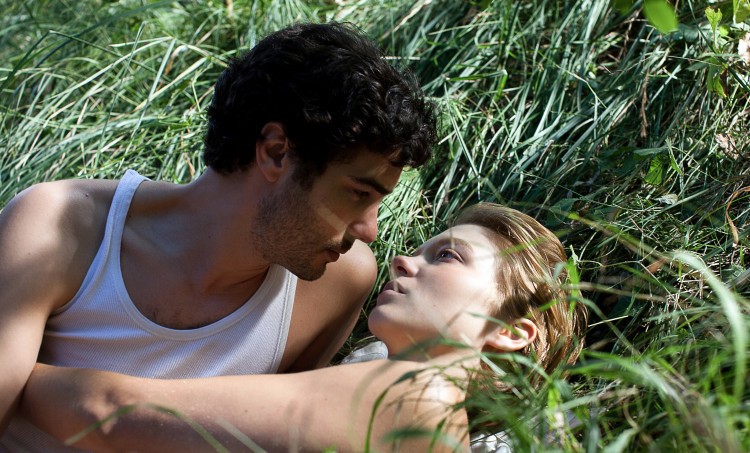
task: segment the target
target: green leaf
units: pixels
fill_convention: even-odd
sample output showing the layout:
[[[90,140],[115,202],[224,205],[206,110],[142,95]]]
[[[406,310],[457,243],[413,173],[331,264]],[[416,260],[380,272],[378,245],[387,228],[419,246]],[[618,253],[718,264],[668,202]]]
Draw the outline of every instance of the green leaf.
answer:
[[[563,198],[554,204],[551,209],[547,213],[547,217],[546,221],[548,225],[558,225],[567,221],[567,214],[572,211],[576,199],[570,198]]]
[[[619,453],[628,451],[631,447],[631,440],[638,433],[637,429],[630,429],[626,430],[619,434],[615,441],[606,446],[603,450],[603,453]]]
[[[644,182],[656,186],[660,186],[663,181],[663,172],[664,170],[663,159],[661,155],[657,155],[651,160],[648,172],[644,179]]]
[[[637,149],[633,151],[634,154],[637,160],[639,157],[641,161],[646,160],[646,158],[663,154],[667,148],[663,147],[658,147],[654,148],[647,148]]]
[[[633,4],[633,0],[613,0],[613,4],[614,8],[618,10],[621,14],[625,14],[629,11]]]
[[[724,67],[720,61],[717,58],[713,57],[709,59],[709,64],[707,78],[707,90],[720,96],[726,98],[726,94],[723,86],[721,82],[721,75],[724,71]]]
[[[672,154],[670,154],[669,157],[669,164],[672,169],[679,175],[683,175],[683,173]]]
[[[673,7],[665,0],[645,0],[643,6],[644,14],[649,22],[662,33],[669,33],[677,29],[678,22],[676,14]]]
[[[718,29],[719,24],[722,18],[722,14],[721,10],[715,10],[708,6],[705,10],[705,14],[709,22],[714,33],[716,33]]]
[[[734,20],[735,23],[739,23],[747,21],[750,16],[750,0],[734,0],[733,4]]]
[[[508,75],[507,70],[503,69],[499,71],[498,81],[498,85],[495,96],[495,100],[500,99],[498,98],[502,97],[504,88],[508,79]]]

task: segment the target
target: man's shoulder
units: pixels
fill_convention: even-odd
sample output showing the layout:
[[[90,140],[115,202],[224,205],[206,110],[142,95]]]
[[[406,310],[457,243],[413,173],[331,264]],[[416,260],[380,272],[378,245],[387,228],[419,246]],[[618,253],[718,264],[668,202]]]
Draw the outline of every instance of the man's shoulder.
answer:
[[[41,183],[31,186],[20,193],[0,212],[0,242],[9,254],[14,250],[33,256],[52,267],[65,268],[64,262],[71,263],[75,261],[89,261],[95,253],[103,234],[110,205],[118,181],[98,180],[61,180]]]
[[[340,256],[336,262],[328,264],[322,277],[313,281],[298,280],[295,300],[308,307],[315,307],[319,315],[326,310],[345,311],[356,306],[357,311],[370,293],[377,277],[377,264],[373,253],[365,243],[357,241],[348,252]]]
[[[364,291],[361,297],[366,297],[375,281],[377,274],[377,264],[373,253],[367,244],[356,240],[351,249],[346,253],[340,256],[336,262],[328,264],[324,275],[317,283],[328,288],[334,288],[338,291],[359,293]]]
[[[65,181],[42,183],[30,187],[19,194],[0,212],[0,283],[4,286],[2,295],[25,299],[27,304],[35,301],[52,308],[59,306],[70,298],[78,288],[101,241],[109,205],[116,182],[102,181]],[[45,291],[41,293],[27,289],[41,281],[45,282]]]
[[[329,263],[323,276],[315,281],[298,280],[290,329],[285,358],[280,369],[287,371],[301,371],[323,366],[327,364],[346,339],[354,325],[360,312],[362,305],[371,291],[377,275],[377,268],[374,256],[366,244],[357,241],[348,252],[340,256],[336,263]]]
[[[103,202],[111,199],[118,184],[118,180],[70,179],[38,183],[28,187],[22,191],[12,199],[8,206],[19,204],[25,205],[39,203],[49,204],[51,208],[60,207],[84,200],[92,202]]]
[[[355,241],[351,249],[346,253],[340,256],[340,259],[334,264],[350,270],[352,266],[365,267],[370,267],[375,271],[377,267],[375,258],[372,251],[368,245],[360,241]]]
[[[16,223],[25,224],[29,223],[44,224],[49,228],[67,230],[71,233],[79,232],[88,234],[87,226],[94,226],[100,222],[102,216],[106,217],[113,195],[117,185],[117,181],[104,180],[61,180],[52,182],[45,182],[33,185],[18,194],[5,208],[6,216],[10,215]]]

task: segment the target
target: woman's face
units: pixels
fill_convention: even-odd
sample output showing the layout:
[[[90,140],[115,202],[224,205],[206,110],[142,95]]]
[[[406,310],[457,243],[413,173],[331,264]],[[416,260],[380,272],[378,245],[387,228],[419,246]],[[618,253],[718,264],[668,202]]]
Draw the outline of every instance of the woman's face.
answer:
[[[390,354],[397,354],[423,341],[438,338],[446,338],[481,348],[491,306],[497,299],[496,276],[498,253],[491,239],[492,232],[483,227],[467,224],[454,227],[432,238],[419,247],[411,257],[398,256],[391,262],[391,280],[384,287],[377,300],[377,304],[369,316],[368,323],[371,332],[386,343]]]

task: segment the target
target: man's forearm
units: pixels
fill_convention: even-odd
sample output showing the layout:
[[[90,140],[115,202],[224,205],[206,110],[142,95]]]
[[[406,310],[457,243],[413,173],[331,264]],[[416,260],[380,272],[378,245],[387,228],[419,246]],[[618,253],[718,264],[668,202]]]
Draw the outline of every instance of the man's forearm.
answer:
[[[14,361],[17,357],[9,354],[4,354],[0,353],[0,358],[5,358],[8,363],[14,363],[13,367],[7,366],[0,377],[0,438],[4,434],[8,427],[12,418],[18,409],[24,386],[29,376],[34,361],[30,360],[27,367],[24,363],[24,357]]]
[[[22,404],[22,411],[33,423],[62,441],[87,430],[92,431],[73,446],[95,451],[216,451],[211,442],[215,440],[231,451],[246,449],[242,435],[268,450],[308,449],[319,450],[332,446],[345,450],[361,450],[370,434],[377,450],[391,448],[383,436],[392,430],[416,426],[429,432],[439,428],[447,418],[452,438],[460,439],[466,424],[465,416],[451,408],[461,399],[462,391],[442,376],[445,371],[424,369],[425,365],[411,362],[378,361],[321,369],[303,373],[279,375],[230,376],[202,379],[166,380],[146,379],[93,370],[67,369],[38,365],[30,380]],[[461,379],[466,373],[457,367]]]
[[[37,364],[27,383],[19,410],[22,415],[38,427],[60,440],[64,441],[86,431],[91,431],[75,446],[96,451],[107,451],[97,434],[104,428],[97,422],[112,409],[107,405],[107,392],[91,388],[89,396],[81,395],[82,390],[80,380],[87,370],[60,368],[41,364]]]
[[[27,389],[21,402],[20,411],[30,422],[62,442],[68,442],[73,446],[94,452],[115,452],[120,451],[159,452],[174,449],[188,448],[192,451],[217,451],[211,443],[217,440],[232,451],[246,448],[237,438],[208,420],[197,423],[171,408],[179,406],[171,400],[160,380],[143,380],[149,385],[141,384],[139,378],[96,370],[55,367],[37,364],[28,382]],[[189,398],[184,398],[181,392],[177,397],[186,405],[190,405]]]
[[[2,391],[3,394],[0,398],[0,438],[4,434],[8,427],[11,419],[17,408],[20,400],[20,394],[18,393],[14,394],[9,392]]]

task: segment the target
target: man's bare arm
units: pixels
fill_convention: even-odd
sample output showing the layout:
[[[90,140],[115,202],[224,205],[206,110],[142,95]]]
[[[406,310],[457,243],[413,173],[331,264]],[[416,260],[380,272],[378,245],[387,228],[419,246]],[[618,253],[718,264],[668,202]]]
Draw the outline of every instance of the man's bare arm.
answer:
[[[76,228],[92,222],[90,210],[86,211],[86,201],[80,202],[71,196],[70,185],[66,182],[40,184],[28,189],[11,201],[0,214],[0,363],[8,364],[0,375],[0,433],[4,432],[17,404],[24,385],[36,361],[42,339],[45,323],[51,312],[71,298],[85,275],[87,265],[77,263],[86,250],[76,239]],[[82,225],[73,221],[82,208],[89,216]],[[92,231],[81,231],[88,235]]]
[[[152,380],[93,370],[58,368],[38,365],[29,382],[22,406],[31,421],[61,440],[67,439],[93,426],[93,431],[78,440],[75,446],[96,451],[216,451],[198,432],[203,429],[230,451],[244,450],[242,438],[246,437],[267,451],[321,451],[332,446],[338,451],[363,451],[369,435],[371,451],[393,450],[394,444],[385,436],[396,428],[415,428],[430,432],[441,429],[445,437],[436,439],[429,435],[401,440],[400,451],[450,451],[466,449],[466,414],[452,407],[464,394],[453,385],[456,375],[447,379],[434,369],[424,370],[424,366],[416,363],[381,360],[283,375],[226,376],[213,378],[176,380]],[[417,376],[394,384],[400,378],[410,372]],[[101,424],[96,423],[119,411],[118,415]]]

